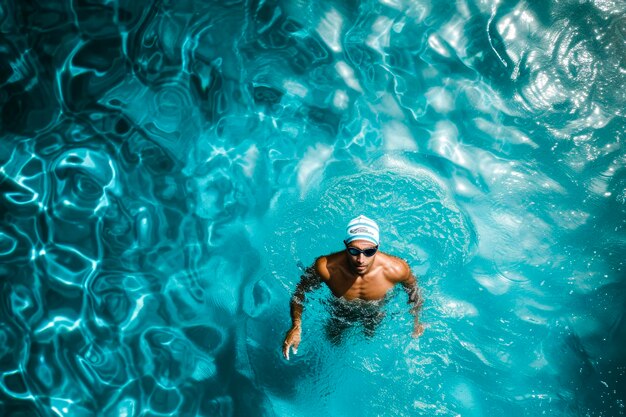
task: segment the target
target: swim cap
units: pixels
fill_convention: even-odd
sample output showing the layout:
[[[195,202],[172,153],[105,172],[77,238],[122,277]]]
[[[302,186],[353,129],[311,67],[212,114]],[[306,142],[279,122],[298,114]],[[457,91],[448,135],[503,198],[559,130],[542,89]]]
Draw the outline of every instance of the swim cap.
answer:
[[[345,244],[355,240],[365,240],[373,243],[378,246],[379,244],[379,228],[376,222],[362,215],[361,215],[349,221],[346,230]]]

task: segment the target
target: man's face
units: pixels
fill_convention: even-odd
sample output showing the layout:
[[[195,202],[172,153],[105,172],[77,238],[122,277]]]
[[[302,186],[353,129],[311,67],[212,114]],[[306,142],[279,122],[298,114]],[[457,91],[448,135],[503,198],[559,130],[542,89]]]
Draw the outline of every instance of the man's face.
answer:
[[[376,254],[368,258],[365,254],[361,253],[360,252],[357,256],[350,254],[347,248],[354,248],[358,249],[362,251],[368,249],[374,249],[378,247],[371,242],[364,240],[356,240],[347,244],[346,252],[350,264],[353,268],[356,273],[360,275],[364,274],[369,271],[374,261]]]

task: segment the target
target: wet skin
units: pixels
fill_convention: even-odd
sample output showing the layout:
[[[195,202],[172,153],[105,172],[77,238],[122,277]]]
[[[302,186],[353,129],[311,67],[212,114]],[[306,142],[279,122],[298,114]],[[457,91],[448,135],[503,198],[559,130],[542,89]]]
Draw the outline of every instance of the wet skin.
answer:
[[[379,251],[373,257],[368,257],[361,253],[355,256],[352,255],[346,250],[318,258],[313,266],[302,277],[291,300],[290,307],[292,326],[285,336],[283,347],[283,355],[288,360],[290,348],[296,353],[301,340],[301,318],[306,293],[320,287],[322,283],[328,286],[334,296],[347,301],[362,300],[369,301],[382,300],[389,291],[397,284],[402,284],[409,297],[409,302],[412,306],[411,311],[415,318],[414,324],[413,337],[418,337],[423,333],[424,327],[419,321],[419,312],[422,302],[416,280],[405,261]],[[364,240],[351,241],[347,246],[363,250],[375,247],[372,243]]]

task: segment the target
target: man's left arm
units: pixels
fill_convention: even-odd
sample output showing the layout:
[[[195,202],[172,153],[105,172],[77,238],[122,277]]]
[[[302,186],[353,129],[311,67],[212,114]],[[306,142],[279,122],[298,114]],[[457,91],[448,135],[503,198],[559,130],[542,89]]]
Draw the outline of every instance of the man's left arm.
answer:
[[[401,282],[409,298],[409,304],[411,304],[410,312],[414,317],[414,327],[412,335],[414,337],[418,337],[422,335],[424,331],[424,327],[419,320],[419,316],[423,303],[423,299],[415,277],[408,266],[406,264],[406,270],[405,279]]]

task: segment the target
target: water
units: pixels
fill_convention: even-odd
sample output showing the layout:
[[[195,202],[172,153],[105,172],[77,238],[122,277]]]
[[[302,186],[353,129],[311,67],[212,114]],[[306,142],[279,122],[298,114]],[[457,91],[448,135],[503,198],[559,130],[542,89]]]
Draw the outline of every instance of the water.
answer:
[[[493,1],[239,2],[175,1],[4,2],[0,6],[1,199],[0,416],[389,416],[623,416],[626,385],[624,276],[626,189],[624,138],[626,2],[619,0],[527,2]],[[325,340],[329,290],[322,289],[307,300],[302,345],[289,363],[279,351],[289,325],[288,302],[300,274],[317,256],[341,249],[342,226],[361,212],[380,221],[382,250],[406,259],[418,276],[426,300],[421,317],[428,328],[421,339],[410,339],[411,320],[403,291],[392,292],[376,336],[368,338],[357,325],[338,347]]]

